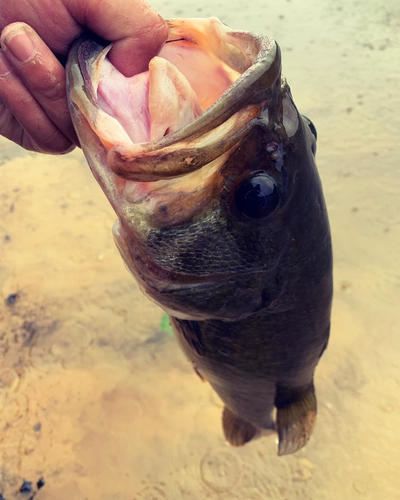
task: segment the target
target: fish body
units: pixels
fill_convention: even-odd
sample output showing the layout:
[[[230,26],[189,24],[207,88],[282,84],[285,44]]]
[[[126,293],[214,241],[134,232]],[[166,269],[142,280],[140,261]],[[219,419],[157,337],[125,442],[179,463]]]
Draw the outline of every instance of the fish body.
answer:
[[[168,313],[180,345],[201,378],[208,381],[224,402],[223,423],[225,438],[237,447],[270,429],[277,428],[280,454],[294,453],[308,441],[315,422],[316,402],[313,380],[314,370],[328,342],[332,293],[332,256],[329,224],[319,176],[315,165],[316,133],[313,124],[296,110],[287,81],[281,76],[281,55],[278,45],[270,38],[233,30],[214,19],[169,20],[169,40],[159,55],[150,62],[148,72],[123,81],[118,94],[112,75],[103,44],[88,39],[78,40],[71,50],[67,67],[69,100],[72,118],[90,167],[119,218],[113,229],[116,243],[127,266],[145,294]],[[126,115],[126,103],[136,99],[134,117]],[[272,415],[277,408],[276,423]]]

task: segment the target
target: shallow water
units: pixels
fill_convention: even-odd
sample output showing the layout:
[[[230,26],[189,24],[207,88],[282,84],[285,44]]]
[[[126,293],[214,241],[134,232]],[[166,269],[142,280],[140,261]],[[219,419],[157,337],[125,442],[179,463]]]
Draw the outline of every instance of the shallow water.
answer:
[[[294,455],[277,458],[275,436],[269,436],[236,450],[224,444],[220,422],[222,406],[207,384],[201,383],[179,350],[173,337],[162,324],[162,311],[142,296],[123,264],[111,237],[113,213],[79,151],[62,158],[30,154],[3,140],[0,144],[0,317],[0,491],[6,500],[28,498],[32,495],[17,493],[25,479],[35,485],[42,476],[46,483],[34,500],[137,500],[230,499],[234,500],[293,499],[400,499],[400,375],[399,371],[400,237],[400,143],[400,66],[399,59],[400,8],[398,0],[377,1],[325,0],[252,1],[248,6],[241,2],[206,0],[195,10],[185,1],[152,2],[168,17],[217,16],[231,26],[267,33],[277,39],[282,49],[284,70],[299,109],[314,121],[319,134],[317,158],[331,221],[335,262],[335,294],[330,345],[318,367],[316,377],[319,410],[317,426],[307,447]]]

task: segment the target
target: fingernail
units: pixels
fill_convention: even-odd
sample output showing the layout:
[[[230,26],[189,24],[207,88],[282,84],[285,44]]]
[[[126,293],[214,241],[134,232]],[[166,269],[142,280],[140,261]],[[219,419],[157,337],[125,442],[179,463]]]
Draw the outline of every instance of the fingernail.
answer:
[[[30,60],[34,56],[36,52],[36,48],[28,32],[24,27],[20,27],[17,31],[13,31],[5,38],[4,43],[6,47],[19,62],[24,63]]]
[[[0,77],[4,77],[11,73],[13,70],[13,68],[11,64],[3,53],[3,52],[4,51],[0,50]]]

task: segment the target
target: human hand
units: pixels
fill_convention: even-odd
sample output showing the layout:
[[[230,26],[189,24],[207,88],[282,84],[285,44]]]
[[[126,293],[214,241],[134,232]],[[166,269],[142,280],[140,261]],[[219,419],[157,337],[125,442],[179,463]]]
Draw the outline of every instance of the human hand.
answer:
[[[70,117],[67,101],[64,68],[57,58],[67,55],[71,42],[80,35],[86,27],[105,39],[113,42],[113,47],[109,55],[111,61],[126,77],[144,71],[150,59],[158,53],[167,36],[166,22],[143,0],[87,0],[15,0],[11,2],[1,2],[0,11],[1,48],[0,53],[0,134],[29,150],[54,154],[67,153],[79,144]]]

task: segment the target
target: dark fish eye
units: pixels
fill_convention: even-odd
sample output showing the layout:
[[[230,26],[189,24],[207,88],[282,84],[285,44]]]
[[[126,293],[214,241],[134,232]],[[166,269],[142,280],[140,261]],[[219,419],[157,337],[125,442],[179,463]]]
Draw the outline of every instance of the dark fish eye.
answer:
[[[303,115],[303,117],[306,121],[308,126],[309,126],[310,130],[316,139],[317,139],[317,133],[316,128],[312,121],[307,117]]]
[[[280,196],[278,188],[275,182],[271,177],[264,173],[259,173],[242,182],[237,189],[235,197],[235,200],[238,210],[248,217],[254,219],[261,219],[266,217],[272,213],[277,207],[280,201]]]

